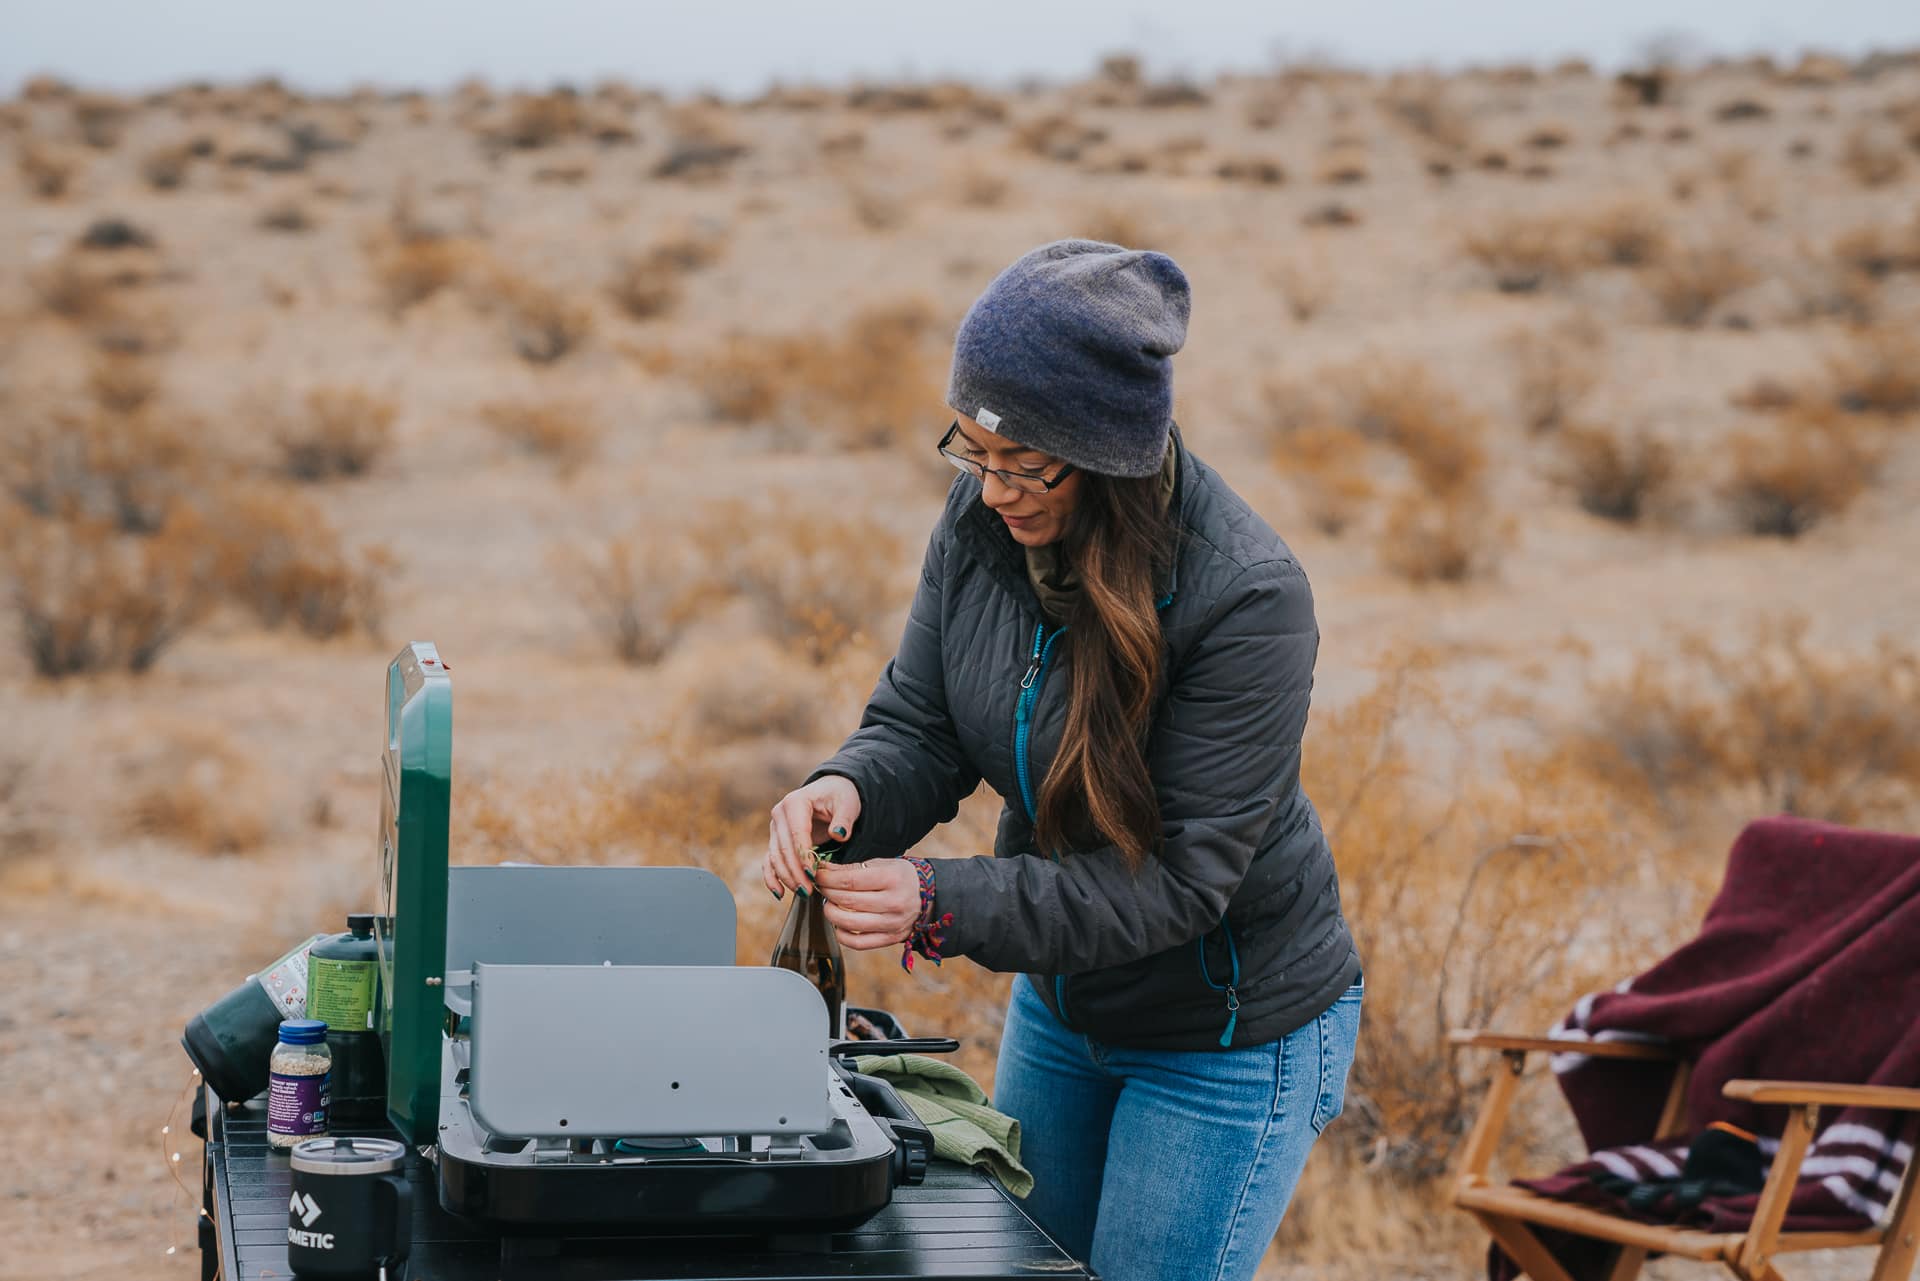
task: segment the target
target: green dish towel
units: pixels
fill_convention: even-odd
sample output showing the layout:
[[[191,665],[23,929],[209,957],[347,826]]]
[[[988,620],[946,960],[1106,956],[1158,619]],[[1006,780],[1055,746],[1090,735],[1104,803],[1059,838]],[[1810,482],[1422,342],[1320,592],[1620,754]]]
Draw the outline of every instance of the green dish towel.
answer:
[[[1033,1177],[1019,1161],[1020,1127],[1018,1120],[990,1108],[986,1094],[967,1073],[947,1062],[925,1055],[856,1056],[856,1071],[886,1080],[933,1135],[937,1156],[975,1166],[984,1166],[1013,1196],[1025,1198],[1033,1188]]]

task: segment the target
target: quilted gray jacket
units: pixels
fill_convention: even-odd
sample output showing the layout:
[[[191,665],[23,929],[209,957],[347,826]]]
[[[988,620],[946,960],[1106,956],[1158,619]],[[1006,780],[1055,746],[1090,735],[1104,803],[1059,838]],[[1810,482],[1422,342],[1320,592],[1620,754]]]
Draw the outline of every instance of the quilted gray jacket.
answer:
[[[953,914],[944,949],[998,971],[1023,971],[1066,1025],[1112,1045],[1178,1050],[1252,1045],[1278,1038],[1324,1012],[1360,975],[1360,963],[1341,911],[1335,868],[1317,813],[1299,786],[1299,770],[1318,636],[1308,579],[1279,535],[1186,446],[1176,425],[1177,471],[1173,499],[1182,545],[1158,598],[1167,654],[1146,750],[1163,820],[1164,847],[1135,874],[1112,846],[1068,851],[1056,860],[1034,853],[1032,814],[1064,721],[1061,628],[1047,624],[1026,575],[1024,552],[981,498],[981,481],[958,475],[932,536],[899,650],[882,672],[857,729],[807,780],[838,773],[855,782],[863,806],[841,856],[850,860],[900,855],[948,819],[984,778],[1004,799],[993,856],[933,859],[938,912]]]

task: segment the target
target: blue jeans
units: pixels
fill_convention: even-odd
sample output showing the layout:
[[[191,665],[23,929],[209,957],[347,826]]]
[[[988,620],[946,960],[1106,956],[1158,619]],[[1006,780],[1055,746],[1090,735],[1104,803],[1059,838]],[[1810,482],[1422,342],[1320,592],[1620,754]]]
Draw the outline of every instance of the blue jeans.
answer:
[[[1363,984],[1356,983],[1319,1017],[1272,1043],[1221,1051],[1153,1051],[1116,1048],[1064,1028],[1022,977],[1015,980],[998,1059],[994,1106],[1021,1122],[1021,1160],[1036,1180],[1024,1207],[1058,1243],[1109,1281],[1242,1281],[1252,1278],[1279,1225],[1316,1137],[1341,1110],[1359,1026]]]

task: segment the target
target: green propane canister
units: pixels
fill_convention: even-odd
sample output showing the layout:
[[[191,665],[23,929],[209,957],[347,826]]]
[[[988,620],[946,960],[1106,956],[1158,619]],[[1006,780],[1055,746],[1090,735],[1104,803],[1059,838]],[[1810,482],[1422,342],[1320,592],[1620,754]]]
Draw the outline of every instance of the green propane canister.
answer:
[[[386,1110],[386,1074],[376,1017],[378,1008],[378,944],[372,933],[375,917],[370,913],[358,913],[347,916],[348,932],[323,937],[308,951],[307,1016],[327,1022],[326,1040],[333,1057],[330,1115],[336,1122],[354,1123],[384,1120]]]
[[[314,935],[295,946],[259,973],[247,976],[244,982],[188,1021],[182,1039],[183,1047],[202,1076],[224,1103],[240,1103],[252,1098],[268,1088],[271,1060],[282,1020],[306,1017],[307,950],[326,935]]]

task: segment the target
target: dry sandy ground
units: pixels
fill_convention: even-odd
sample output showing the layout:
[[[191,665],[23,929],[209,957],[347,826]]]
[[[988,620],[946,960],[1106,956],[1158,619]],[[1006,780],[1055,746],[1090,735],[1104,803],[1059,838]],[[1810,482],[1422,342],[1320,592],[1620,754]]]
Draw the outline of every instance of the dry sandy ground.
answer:
[[[939,318],[932,351],[997,268],[1038,242],[1127,220],[1140,243],[1173,253],[1194,283],[1190,345],[1178,359],[1179,415],[1188,440],[1288,537],[1314,582],[1322,637],[1316,703],[1337,708],[1370,686],[1372,657],[1408,641],[1435,645],[1462,696],[1514,693],[1546,724],[1587,707],[1587,681],[1666,647],[1677,624],[1735,642],[1755,619],[1789,606],[1808,613],[1817,644],[1864,652],[1876,638],[1920,635],[1911,557],[1920,544],[1920,447],[1900,436],[1877,482],[1847,511],[1793,542],[1741,535],[1712,496],[1730,433],[1752,418],[1728,398],[1760,377],[1811,378],[1844,337],[1837,321],[1796,321],[1788,267],[1857,227],[1911,221],[1920,189],[1920,155],[1886,186],[1861,186],[1838,163],[1850,134],[1920,93],[1920,71],[1899,68],[1822,87],[1783,86],[1748,68],[1690,78],[1678,105],[1627,111],[1595,77],[1463,78],[1446,87],[1477,141],[1551,166],[1538,180],[1466,166],[1444,182],[1374,105],[1380,83],[1309,82],[1286,95],[1277,129],[1255,129],[1247,111],[1277,87],[1250,80],[1217,86],[1211,106],[1157,110],[1085,105],[1083,85],[1012,102],[1015,123],[1058,109],[1111,130],[1108,152],[1198,141],[1143,173],[1100,173],[1016,149],[1002,123],[943,132],[956,113],[727,112],[750,151],[722,181],[694,184],[647,177],[670,132],[657,105],[629,110],[638,145],[601,149],[578,139],[489,162],[444,97],[415,119],[402,103],[364,103],[365,139],[286,176],[198,166],[180,192],[148,191],[135,159],[201,124],[150,108],[54,202],[0,175],[0,243],[16,248],[0,285],[0,380],[16,406],[78,385],[84,342],[38,309],[25,279],[97,217],[121,214],[152,233],[175,277],[156,285],[176,328],[161,396],[240,458],[259,456],[247,399],[318,384],[369,386],[398,404],[393,443],[368,475],[310,489],[352,543],[382,542],[396,554],[381,635],[319,642],[223,611],[168,650],[150,674],[39,681],[14,645],[0,651],[0,755],[13,771],[0,813],[0,1125],[16,1146],[4,1189],[2,1278],[190,1276],[192,1203],[168,1178],[159,1130],[188,1070],[175,1041],[185,1019],[290,940],[370,901],[378,682],[400,642],[431,638],[459,671],[460,784],[512,795],[585,770],[645,771],[659,730],[684,718],[684,690],[726,681],[743,625],[738,610],[703,621],[658,668],[615,662],[546,558],[555,542],[683,525],[712,497],[790,492],[818,509],[858,510],[900,535],[899,602],[946,481],[929,448],[947,421],[933,386],[912,451],[847,453],[815,421],[737,428],[714,423],[683,367],[731,329],[835,336],[861,305],[921,297]],[[1489,501],[1519,532],[1494,574],[1462,585],[1414,587],[1382,568],[1369,526],[1334,539],[1314,528],[1273,460],[1264,383],[1382,354],[1421,361],[1491,422]],[[1500,294],[1459,248],[1462,233],[1508,211],[1574,216],[1625,196],[1650,202],[1679,236],[1739,243],[1763,273],[1698,330],[1659,324],[1627,274],[1596,270],[1539,293]],[[1581,314],[1607,338],[1591,416],[1649,429],[1687,449],[1678,503],[1658,520],[1624,528],[1585,514],[1545,476],[1547,448],[1515,422],[1506,334]],[[361,247],[406,181],[421,217],[480,237],[493,259],[575,296],[596,314],[580,352],[538,371],[514,358],[496,322],[451,288],[394,321],[381,312]],[[229,755],[211,786],[264,827],[256,850],[218,856],[127,830],[125,796],[210,740]],[[598,456],[571,478],[511,450],[476,421],[477,407],[501,396],[554,392],[584,401],[607,428]],[[725,243],[665,320],[626,320],[600,293],[615,256],[691,226]],[[901,616],[891,611],[828,689],[825,747],[850,727]],[[1274,278],[1290,269],[1324,280],[1329,298],[1310,320],[1289,315]],[[1279,160],[1291,177],[1273,187],[1217,179],[1215,160],[1249,153]],[[255,226],[261,210],[283,199],[307,210],[313,230],[280,236]],[[1332,186],[1316,176],[1329,149],[1366,153],[1365,180]],[[1306,227],[1303,216],[1335,200],[1359,214],[1358,226]],[[1911,277],[1883,285],[1883,313],[1912,320]],[[1769,119],[1723,122],[1715,109],[1739,97],[1766,102]],[[981,173],[1004,178],[1006,193],[984,208],[961,198]],[[826,156],[822,142],[855,129],[866,139],[851,159]],[[1566,131],[1567,145],[1532,153],[1520,141],[1547,125]],[[534,182],[535,169],[583,165],[578,183]],[[41,105],[35,129],[58,132],[59,110]],[[1607,144],[1630,115],[1644,136]],[[883,206],[878,230],[857,216],[860,203]],[[754,894],[749,850],[737,884]],[[180,1146],[190,1188],[197,1151]]]

